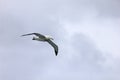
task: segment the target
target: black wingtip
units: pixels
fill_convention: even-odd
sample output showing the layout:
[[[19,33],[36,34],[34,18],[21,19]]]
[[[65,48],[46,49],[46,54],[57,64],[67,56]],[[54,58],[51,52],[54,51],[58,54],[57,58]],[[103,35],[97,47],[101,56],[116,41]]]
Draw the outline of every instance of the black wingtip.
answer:
[[[22,35],[20,36],[23,36],[33,35],[35,33],[31,33]]]
[[[57,56],[58,55],[58,51],[55,51],[55,55]]]
[[[27,34],[23,34],[25,35],[21,35],[21,38],[23,36],[27,36]]]
[[[24,36],[26,35],[21,35],[21,37]]]

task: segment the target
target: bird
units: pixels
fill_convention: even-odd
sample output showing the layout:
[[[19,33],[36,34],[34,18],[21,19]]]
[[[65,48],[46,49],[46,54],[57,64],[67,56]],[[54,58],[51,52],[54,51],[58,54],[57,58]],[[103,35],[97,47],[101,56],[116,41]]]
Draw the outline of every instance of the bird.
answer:
[[[51,36],[45,35],[38,33],[30,33],[22,35],[23,36],[35,35],[37,37],[33,37],[32,40],[35,40],[44,42],[48,42],[54,49],[55,54],[57,57],[58,53],[58,46],[51,40],[54,40]]]

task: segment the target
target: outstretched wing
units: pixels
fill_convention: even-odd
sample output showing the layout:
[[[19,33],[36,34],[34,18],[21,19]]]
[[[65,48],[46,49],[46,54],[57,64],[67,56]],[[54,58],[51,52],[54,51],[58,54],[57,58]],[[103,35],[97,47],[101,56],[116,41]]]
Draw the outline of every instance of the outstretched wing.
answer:
[[[22,35],[23,36],[34,35],[38,36],[40,38],[45,38],[45,36],[41,34],[37,33],[31,33]]]
[[[55,43],[50,40],[47,41],[54,49],[56,57],[58,53],[58,47]]]

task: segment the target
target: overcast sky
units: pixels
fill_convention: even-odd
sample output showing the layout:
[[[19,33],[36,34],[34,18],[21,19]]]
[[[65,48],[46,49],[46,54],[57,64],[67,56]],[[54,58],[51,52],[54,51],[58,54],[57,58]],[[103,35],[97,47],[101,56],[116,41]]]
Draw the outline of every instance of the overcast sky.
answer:
[[[120,80],[120,0],[0,0],[0,80]],[[36,32],[53,36],[55,42],[59,47],[59,52],[57,57],[55,56],[53,48],[47,43],[32,41],[32,36],[22,37],[20,36],[27,33],[31,33],[32,32]]]

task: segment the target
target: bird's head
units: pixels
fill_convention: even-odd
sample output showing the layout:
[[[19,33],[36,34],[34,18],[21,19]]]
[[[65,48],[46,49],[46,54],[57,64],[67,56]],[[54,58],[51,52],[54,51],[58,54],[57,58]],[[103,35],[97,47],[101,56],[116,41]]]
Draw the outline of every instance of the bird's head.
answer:
[[[53,40],[55,40],[50,36],[49,35],[48,39]]]
[[[52,37],[52,36],[45,35],[45,36],[47,39],[54,40]]]
[[[51,36],[50,39],[50,40],[54,40]]]

